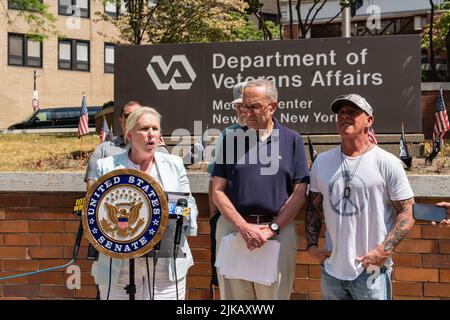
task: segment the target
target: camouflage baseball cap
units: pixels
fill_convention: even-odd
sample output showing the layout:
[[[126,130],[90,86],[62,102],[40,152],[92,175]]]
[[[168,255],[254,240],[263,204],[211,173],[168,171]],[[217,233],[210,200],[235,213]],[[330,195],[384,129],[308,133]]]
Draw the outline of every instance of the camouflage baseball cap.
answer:
[[[242,99],[243,91],[244,89],[247,84],[247,82],[239,82],[241,83],[237,83],[233,88],[233,94],[234,100],[230,103],[234,104],[237,103],[242,103]]]
[[[345,94],[347,95],[342,95],[335,98],[331,105],[331,111],[337,114],[341,106],[345,103],[353,105],[359,108],[364,111],[364,112],[370,116],[373,116],[373,110],[369,103],[361,96],[357,94]]]

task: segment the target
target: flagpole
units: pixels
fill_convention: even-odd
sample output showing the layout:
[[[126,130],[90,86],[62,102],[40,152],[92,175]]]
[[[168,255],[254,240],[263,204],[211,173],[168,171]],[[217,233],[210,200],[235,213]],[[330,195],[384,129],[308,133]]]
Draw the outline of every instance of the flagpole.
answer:
[[[81,136],[80,139],[80,168],[84,167],[82,166],[83,158],[82,146],[83,136]]]
[[[81,135],[80,140],[80,168],[82,168],[83,154],[82,146],[83,136],[85,134]],[[84,90],[82,94],[83,96],[84,97],[85,97],[85,93]]]

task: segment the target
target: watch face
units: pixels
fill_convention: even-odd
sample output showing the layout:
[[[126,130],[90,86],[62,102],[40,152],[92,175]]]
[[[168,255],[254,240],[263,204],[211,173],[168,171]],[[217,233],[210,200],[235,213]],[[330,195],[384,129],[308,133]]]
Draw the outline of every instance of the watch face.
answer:
[[[270,225],[270,229],[278,233],[279,231],[279,227],[277,223],[271,223]]]

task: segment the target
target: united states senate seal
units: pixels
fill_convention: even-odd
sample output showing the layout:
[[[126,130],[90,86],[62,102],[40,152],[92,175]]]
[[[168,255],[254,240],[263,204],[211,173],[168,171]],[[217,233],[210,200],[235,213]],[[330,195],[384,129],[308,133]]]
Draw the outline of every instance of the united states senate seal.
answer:
[[[99,178],[88,192],[83,210],[82,221],[85,235],[89,242],[100,252],[110,257],[122,259],[136,258],[143,255],[152,249],[161,239],[168,222],[168,204],[164,191],[155,179],[143,172],[131,169],[119,169],[108,173]]]

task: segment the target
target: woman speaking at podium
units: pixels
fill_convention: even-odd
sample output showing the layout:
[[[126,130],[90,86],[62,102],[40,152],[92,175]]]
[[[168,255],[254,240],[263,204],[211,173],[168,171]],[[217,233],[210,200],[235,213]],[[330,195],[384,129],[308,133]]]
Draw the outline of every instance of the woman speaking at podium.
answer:
[[[125,138],[130,145],[129,149],[124,153],[98,160],[96,168],[96,179],[109,172],[118,169],[130,168],[145,172],[155,179],[165,191],[190,193],[189,181],[181,158],[173,155],[155,152],[159,143],[161,134],[161,116],[155,109],[148,107],[140,107],[132,112],[127,118]],[[175,281],[174,274],[173,258],[159,258],[156,266],[153,292],[153,285],[149,285],[153,280],[149,281],[148,276],[153,277],[153,266],[152,259],[147,260],[143,257],[135,259],[135,278],[136,292],[135,299],[140,300],[148,300],[152,298],[159,300],[184,299],[186,286],[186,275],[189,267],[193,265],[193,258],[188,243],[184,237],[181,242],[181,250],[187,256],[176,259],[177,284]],[[99,287],[101,300],[125,300],[130,298],[125,288],[129,283],[129,265],[128,260],[111,258],[99,253],[99,260],[93,263],[91,273]],[[188,203],[190,210],[189,226],[183,235],[195,236],[197,232],[197,224],[196,220],[198,212],[194,198],[189,194]],[[176,291],[178,285],[178,296]]]

